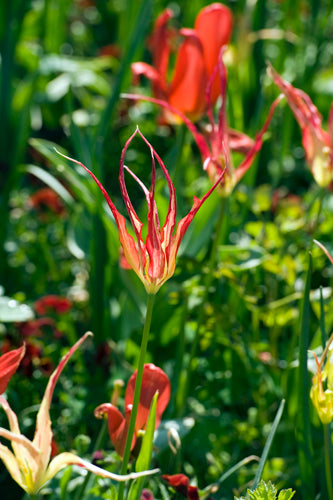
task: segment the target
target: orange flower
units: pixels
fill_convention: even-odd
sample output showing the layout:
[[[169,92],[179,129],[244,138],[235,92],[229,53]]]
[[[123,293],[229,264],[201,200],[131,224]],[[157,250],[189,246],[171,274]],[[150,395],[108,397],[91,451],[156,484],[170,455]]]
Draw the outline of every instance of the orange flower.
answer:
[[[164,411],[170,399],[170,383],[166,374],[159,368],[152,364],[144,364],[142,383],[139,404],[135,426],[135,431],[131,449],[133,449],[140,431],[145,430],[149,414],[150,407],[155,393],[159,393],[156,410],[155,430],[159,425]],[[125,418],[121,413],[113,404],[107,403],[101,405],[96,408],[94,413],[97,418],[101,418],[106,414],[108,421],[108,427],[110,438],[118,454],[123,456],[132,408],[137,371],[136,370],[129,380],[126,388],[125,399]]]
[[[177,58],[171,82],[167,81],[168,66],[171,49],[171,39],[175,37],[175,32],[168,28],[168,21],[174,15],[170,9],[166,9],[156,20],[153,34],[150,43],[153,60],[152,66],[142,62],[132,64],[132,70],[136,79],[141,75],[146,76],[152,83],[154,96],[167,102],[193,120],[198,120],[206,108],[205,95],[206,88],[215,67],[218,61],[221,47],[229,42],[232,29],[232,13],[224,4],[214,3],[202,9],[197,16],[194,29],[180,29],[179,34],[184,38],[177,52]],[[215,77],[213,85],[212,98],[214,104],[219,94],[219,83]],[[174,121],[175,116],[165,113],[166,121]]]
[[[203,167],[214,184],[225,169],[225,174],[218,187],[218,191],[221,196],[227,196],[248,170],[262,145],[263,137],[269,125],[275,109],[281,99],[281,95],[273,102],[263,127],[257,135],[254,141],[245,134],[229,128],[227,123],[226,106],[227,74],[222,55],[218,60],[206,89],[206,97],[207,107],[206,112],[208,123],[203,132],[190,120],[186,114],[166,100],[135,94],[123,94],[123,97],[131,99],[140,99],[155,103],[167,110],[168,114],[178,116],[185,124],[191,132],[201,154]],[[222,100],[217,120],[214,119],[213,107],[214,103],[214,87],[217,76]],[[237,168],[233,166],[230,150],[242,153],[246,156]]]
[[[66,158],[80,165],[87,171],[97,184],[110,208],[118,227],[119,237],[127,262],[141,280],[149,294],[155,294],[166,280],[173,275],[176,263],[176,256],[181,242],[194,216],[202,205],[222,179],[223,172],[210,190],[200,199],[195,197],[193,206],[189,213],[176,224],[176,193],[168,172],[163,162],[145,137],[137,128],[126,143],[121,155],[119,181],[123,199],[133,227],[137,242],[136,244],[133,237],[127,231],[125,218],[119,213],[103,186],[93,173],[81,163],[63,155]],[[124,163],[125,154],[132,140],[138,132],[150,150],[152,162],[152,180],[149,192],[146,187]],[[143,241],[142,232],[143,224],[137,215],[128,195],[125,183],[124,169],[137,181],[145,195],[148,207],[148,226],[146,242]],[[161,168],[166,179],[170,195],[168,212],[163,226],[161,228],[155,198],[155,158]]]
[[[17,349],[12,350],[4,354],[0,358],[0,394],[4,393],[6,389],[10,379],[16,371],[19,365],[19,364],[25,353],[25,345],[21,345],[23,346]]]
[[[322,187],[326,187],[332,182],[333,174],[333,103],[329,114],[329,133],[322,128],[322,118],[317,109],[312,102],[309,96],[300,89],[295,88],[288,82],[282,79],[272,66],[268,66],[268,73],[274,82],[285,96],[292,111],[302,130],[302,141],[307,161],[309,165],[314,178],[318,185]]]

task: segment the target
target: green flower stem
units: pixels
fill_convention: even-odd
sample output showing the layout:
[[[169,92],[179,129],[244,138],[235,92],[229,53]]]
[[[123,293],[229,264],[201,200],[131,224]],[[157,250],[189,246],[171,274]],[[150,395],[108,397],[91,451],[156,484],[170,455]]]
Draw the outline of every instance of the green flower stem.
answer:
[[[183,402],[183,408],[178,408],[177,414],[180,416],[186,402],[190,386],[192,372],[194,369],[193,365],[195,360],[201,332],[201,327],[204,321],[205,315],[205,306],[213,279],[218,247],[220,242],[222,232],[227,198],[221,198],[220,208],[216,225],[215,233],[209,259],[207,273],[204,282],[204,292],[201,309],[199,315],[195,337],[191,349],[185,378],[183,378],[184,382],[181,387],[182,395],[177,400]]]
[[[325,471],[328,499],[329,500],[333,500],[333,485],[332,474],[333,466],[331,452],[331,433],[329,424],[323,425],[324,431],[324,455]]]
[[[138,363],[137,374],[134,393],[132,410],[130,418],[129,427],[125,447],[121,470],[121,474],[126,474],[130,456],[132,442],[134,434],[135,426],[139,403],[141,388],[144,364],[148,341],[151,322],[154,301],[155,295],[149,294],[148,299],[145,322],[143,330],[139,359]],[[118,500],[123,500],[125,482],[119,484],[118,496]]]

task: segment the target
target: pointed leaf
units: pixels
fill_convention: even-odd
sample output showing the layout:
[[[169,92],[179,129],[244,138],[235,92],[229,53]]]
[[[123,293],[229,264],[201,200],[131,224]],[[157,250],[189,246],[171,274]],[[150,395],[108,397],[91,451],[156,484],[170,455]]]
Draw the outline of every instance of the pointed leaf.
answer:
[[[140,452],[136,462],[135,468],[136,472],[141,472],[149,468],[151,460],[155,427],[158,392],[156,392],[154,396],[152,401],[145,433],[143,437]],[[143,478],[139,478],[132,484],[129,493],[128,500],[138,500],[142,491],[145,479]]]

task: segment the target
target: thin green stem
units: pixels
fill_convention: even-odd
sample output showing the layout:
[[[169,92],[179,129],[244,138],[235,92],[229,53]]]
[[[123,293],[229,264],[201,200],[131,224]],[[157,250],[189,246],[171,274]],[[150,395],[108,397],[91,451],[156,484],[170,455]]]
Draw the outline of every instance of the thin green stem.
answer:
[[[146,354],[149,335],[152,315],[154,301],[155,295],[148,295],[148,299],[145,322],[143,331],[138,366],[133,400],[133,404],[130,418],[129,427],[125,447],[121,470],[121,474],[125,474],[127,471],[130,455],[132,442],[134,434],[136,420],[139,404],[142,380],[145,356]],[[123,500],[125,483],[119,483],[118,500]]]
[[[329,500],[333,500],[333,485],[332,474],[333,466],[331,452],[331,433],[329,424],[326,424],[323,426],[324,430],[324,453],[325,471],[328,499]]]
[[[226,198],[222,198],[221,201],[220,208],[216,225],[215,233],[209,259],[207,271],[204,282],[204,292],[201,309],[199,315],[194,341],[193,341],[189,357],[188,366],[186,372],[186,378],[182,388],[183,393],[181,399],[185,405],[190,386],[192,370],[194,370],[194,366],[193,366],[196,355],[200,337],[201,327],[204,321],[205,313],[205,306],[214,275],[214,269],[216,262],[218,248],[220,241],[223,228],[223,224],[226,204]],[[178,415],[180,417],[180,410]]]

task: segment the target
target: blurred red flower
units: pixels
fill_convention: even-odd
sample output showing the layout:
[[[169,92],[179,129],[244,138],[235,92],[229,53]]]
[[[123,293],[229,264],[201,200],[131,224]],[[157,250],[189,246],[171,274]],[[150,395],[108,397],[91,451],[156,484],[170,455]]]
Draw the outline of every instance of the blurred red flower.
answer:
[[[199,496],[198,487],[189,485],[189,480],[187,476],[183,474],[176,474],[174,475],[162,475],[162,478],[173,488],[179,493],[183,495],[185,498],[193,500],[199,500]]]
[[[38,210],[42,210],[46,208],[58,215],[65,213],[65,208],[60,197],[55,191],[50,188],[46,187],[38,190],[33,194],[29,197],[29,203],[34,209]]]
[[[46,314],[50,312],[55,312],[61,314],[68,312],[72,307],[72,302],[70,299],[56,295],[46,295],[35,301],[34,306],[35,310],[38,315],[42,315]]]
[[[300,89],[295,88],[288,82],[282,79],[271,65],[268,68],[268,73],[274,82],[285,96],[290,107],[295,117],[301,128],[302,134],[302,141],[307,161],[309,165],[314,178],[318,185],[322,187],[326,187],[333,181],[333,103],[331,106],[328,121],[329,132],[325,131],[322,127],[322,120],[321,116],[308,95]]]
[[[131,65],[135,80],[142,74],[152,82],[153,93],[155,97],[166,101],[172,106],[179,110],[192,120],[197,120],[203,113],[206,107],[205,96],[206,88],[218,61],[221,48],[230,41],[232,29],[232,13],[224,4],[214,3],[203,8],[199,13],[195,21],[194,29],[180,29],[179,34],[184,39],[177,51],[177,58],[171,82],[168,82],[167,76],[172,42],[177,33],[168,27],[168,22],[173,15],[171,10],[167,9],[160,14],[155,23],[154,31],[150,40],[150,45],[153,61],[152,66],[141,61]],[[219,81],[215,77],[212,86],[212,101],[215,102],[219,94]],[[177,115],[165,113],[164,119],[172,122],[177,119]]]

